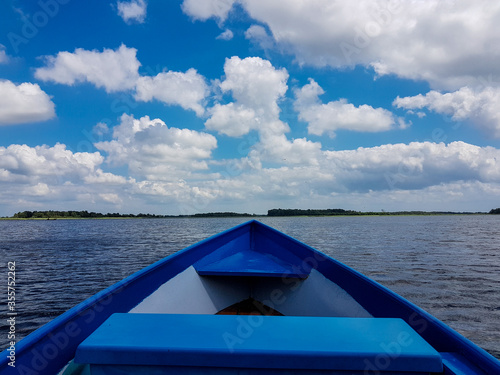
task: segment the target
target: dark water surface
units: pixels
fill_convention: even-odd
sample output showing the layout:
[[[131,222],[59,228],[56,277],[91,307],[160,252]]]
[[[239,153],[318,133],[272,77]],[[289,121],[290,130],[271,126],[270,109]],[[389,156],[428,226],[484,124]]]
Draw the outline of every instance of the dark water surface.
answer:
[[[381,283],[426,310],[500,359],[500,217],[491,215],[475,216],[416,216],[285,218],[263,218],[259,220],[280,230],[333,257]],[[227,219],[141,219],[26,221],[0,221],[0,281],[0,335],[0,349],[7,349],[7,262],[16,262],[16,334],[18,340],[80,302],[129,275],[172,253],[196,242],[247,220],[243,218]]]

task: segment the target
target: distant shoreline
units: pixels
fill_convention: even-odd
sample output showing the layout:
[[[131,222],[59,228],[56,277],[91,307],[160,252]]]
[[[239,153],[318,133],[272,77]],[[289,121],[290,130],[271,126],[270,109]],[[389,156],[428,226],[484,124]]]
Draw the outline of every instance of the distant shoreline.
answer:
[[[266,214],[257,214],[226,212],[217,212],[201,213],[189,215],[177,215],[131,214],[108,213],[106,214],[84,211],[27,211],[19,212],[11,217],[2,217],[0,220],[61,220],[102,219],[153,219],[176,218],[228,218],[247,217],[251,218],[268,217],[329,217],[340,216],[344,217],[349,216],[433,216],[456,215],[481,215],[500,214],[500,209],[494,209],[489,212],[462,212],[440,211],[423,211],[367,212],[337,209],[272,209]]]

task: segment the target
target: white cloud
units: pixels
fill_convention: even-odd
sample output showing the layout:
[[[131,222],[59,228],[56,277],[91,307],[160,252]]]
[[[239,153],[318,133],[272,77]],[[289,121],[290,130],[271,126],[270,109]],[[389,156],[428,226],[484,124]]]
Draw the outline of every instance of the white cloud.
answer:
[[[113,140],[95,143],[98,149],[108,153],[107,161],[116,165],[127,165],[132,175],[155,181],[162,180],[169,181],[190,176],[195,171],[208,169],[207,160],[211,158],[211,151],[217,147],[217,141],[215,137],[209,134],[187,129],[170,128],[160,119],[151,119],[147,116],[137,119],[124,113],[121,118],[121,123],[113,129]]]
[[[260,46],[263,50],[269,50],[275,47],[274,39],[267,32],[265,28],[260,25],[251,25],[245,33],[245,38],[251,40]]]
[[[329,66],[337,68],[357,65],[372,66],[379,75],[394,74],[406,78],[429,81],[435,89],[455,90],[466,85],[477,85],[479,77],[492,74],[496,81],[500,81],[499,50],[494,48],[498,43],[497,37],[500,33],[500,25],[497,21],[500,15],[500,3],[471,2],[467,0],[441,1],[437,0],[404,2],[400,1],[370,0],[353,1],[347,0],[246,0],[238,2],[258,22],[266,25],[280,50],[293,54],[299,63],[322,67]],[[201,12],[197,19],[205,20],[212,17],[224,20],[232,1],[227,1],[222,17],[208,5],[193,6],[193,13]],[[258,43],[260,34],[255,34]]]
[[[233,199],[242,203],[238,207],[243,208],[246,201],[256,202],[250,208],[251,212],[261,212],[273,207],[302,207],[309,208],[321,201],[323,205],[334,204],[341,207],[364,210],[419,210],[490,210],[489,206],[480,209],[478,205],[471,209],[468,203],[459,201],[464,196],[471,202],[477,202],[472,192],[481,192],[490,199],[500,199],[500,160],[500,150],[490,147],[480,147],[460,142],[454,142],[447,145],[427,142],[406,144],[398,144],[344,151],[322,151],[308,147],[303,147],[304,154],[311,153],[316,155],[316,163],[271,167],[263,167],[247,170],[242,166],[240,172],[223,179],[201,182],[200,189],[209,189],[217,194],[215,201],[221,204],[226,199]],[[418,200],[419,194],[426,197],[422,200]],[[276,144],[287,144],[283,141]],[[430,202],[424,208],[425,202]]]
[[[346,188],[355,191],[397,189],[418,189],[430,186],[459,181],[465,181],[500,182],[500,150],[490,147],[480,147],[461,142],[454,142],[447,145],[427,142],[414,142],[407,145],[405,144],[386,145],[370,148],[360,148],[356,150],[340,151],[325,151],[326,158],[331,170],[336,170],[338,181]]]
[[[196,185],[192,186],[183,180],[173,181],[152,181],[146,180],[135,183],[134,190],[137,194],[152,197],[155,201],[169,202],[173,203],[177,206],[175,210],[179,213],[188,213],[187,211],[183,212],[182,206],[191,203],[197,206],[197,202],[204,202],[203,204],[210,202],[217,198],[217,192],[209,188],[200,188]]]
[[[437,91],[433,90],[424,95],[420,94],[416,96],[402,98],[398,97],[394,100],[393,105],[399,108],[403,108],[409,110],[426,108],[437,113],[447,115],[456,121],[470,120],[479,127],[496,138],[500,138],[500,88],[486,87],[479,91],[475,91],[468,87],[464,87],[459,90],[444,94]]]
[[[117,1],[117,8],[119,16],[126,22],[129,23],[134,22],[143,23],[145,19],[147,11],[147,4],[145,0],[132,0],[128,1]]]
[[[25,209],[93,209],[99,211],[111,211],[127,202],[127,211],[144,209],[145,205],[151,204],[152,213],[184,213],[205,212],[215,207],[223,207],[235,211],[264,212],[271,207],[310,207],[320,201],[327,205],[352,209],[377,210],[425,209],[430,210],[488,210],[492,208],[484,204],[500,197],[500,150],[492,147],[480,147],[462,142],[454,142],[447,145],[428,142],[390,145],[342,151],[321,151],[319,145],[303,139],[289,140],[283,135],[265,137],[250,151],[248,156],[240,159],[225,173],[194,173],[207,167],[217,140],[208,134],[166,127],[162,121],[144,117],[138,120],[124,114],[121,124],[113,129],[113,141],[96,144],[121,164],[128,165],[131,173],[144,178],[139,181],[103,171],[104,156],[99,153],[73,153],[63,145],[30,147],[25,145],[0,146],[0,203],[5,207],[14,207],[17,211]],[[265,157],[278,163],[274,167],[259,163],[258,158]],[[277,158],[284,155],[294,159],[289,162]],[[214,164],[216,168],[225,167],[223,162]]]
[[[218,201],[222,202],[226,199],[233,199],[243,205],[247,202],[252,202],[254,206],[250,208],[250,212],[262,212],[270,208],[269,204],[275,205],[284,203],[288,199],[292,199],[296,201],[302,196],[309,196],[313,187],[317,184],[321,184],[326,180],[330,181],[333,177],[327,173],[321,173],[317,166],[303,165],[305,166],[285,166],[274,168],[265,168],[241,174],[230,179],[222,179],[209,182],[203,185],[216,191],[218,195]],[[258,206],[264,202],[264,206],[260,207]]]
[[[73,53],[67,52],[60,52],[55,56],[46,56],[45,59],[47,66],[35,70],[35,78],[45,81],[50,81],[62,84],[72,85],[78,82],[89,82],[100,88],[104,88],[108,92],[113,92],[127,90],[134,88],[139,77],[138,70],[141,64],[136,57],[137,50],[134,48],[129,48],[122,44],[117,50],[105,49],[101,52],[95,50],[90,51],[79,48]]]
[[[262,160],[287,164],[315,164],[318,152],[321,148],[321,144],[302,139],[288,140],[285,134],[290,130],[288,125],[279,119],[280,111],[279,102],[284,96],[288,88],[287,84],[288,74],[285,69],[276,69],[269,61],[256,57],[241,59],[236,56],[226,60],[224,69],[225,73],[225,80],[221,82],[220,87],[224,93],[231,93],[234,101],[227,104],[217,104],[208,110],[211,116],[205,123],[206,128],[233,137],[240,137],[254,130],[258,132],[260,141],[252,147],[250,155],[254,165],[260,165]]]
[[[321,201],[323,205],[365,210],[400,210],[404,209],[447,210],[491,210],[486,201],[500,198],[500,162],[500,150],[490,147],[480,147],[457,141],[448,145],[427,142],[421,143],[416,142],[409,144],[399,144],[345,151],[322,151],[304,145],[295,149],[292,155],[302,159],[295,153],[302,149],[304,154],[313,153],[316,157],[316,164],[296,164],[273,167],[259,165],[255,168],[245,168],[245,158],[231,168],[231,173],[199,180],[163,182],[143,181],[136,187],[141,193],[179,201],[183,212],[206,212],[214,207],[225,207],[229,210],[256,212],[264,212],[271,207],[300,207],[309,208]],[[488,198],[483,202],[473,193],[479,193]],[[289,144],[287,139],[276,142],[277,146]],[[421,201],[423,195],[427,204]]]
[[[491,203],[499,200],[500,194],[500,183],[489,183],[460,181],[441,184],[420,189],[410,190],[397,189],[391,190],[375,190],[363,192],[353,192],[337,193],[323,198],[322,202],[327,206],[344,208],[362,211],[413,211],[451,211],[488,212],[492,208]],[[314,207],[315,197],[301,198],[302,208]]]
[[[216,37],[216,39],[223,40],[227,41],[233,39],[234,35],[232,31],[230,29],[226,29],[220,34]]]
[[[332,138],[336,130],[343,129],[361,132],[377,132],[388,131],[398,125],[404,127],[406,126],[402,120],[397,118],[388,110],[381,108],[374,108],[368,105],[362,105],[357,107],[343,99],[324,104],[320,102],[319,95],[324,94],[324,90],[311,78],[310,83],[295,91],[296,99],[294,105],[299,114],[299,119],[308,123],[308,131],[310,134],[321,135],[327,132]]]
[[[210,109],[211,116],[209,120],[207,120],[205,124],[207,129],[214,130],[232,137],[239,137],[246,134],[258,125],[256,121],[256,114],[254,110],[241,105],[235,105],[235,103],[230,103],[225,105],[217,104]]]
[[[36,185],[28,187],[24,190],[24,194],[35,196],[45,196],[50,194],[51,190],[47,184],[43,183],[37,183]]]
[[[138,70],[141,65],[136,56],[138,50],[121,45],[117,50],[105,49],[101,52],[95,50],[91,51],[80,49],[76,49],[74,53],[60,52],[55,56],[45,57],[47,67],[38,68],[35,72],[36,78],[46,81],[50,81],[62,84],[71,85],[80,82],[88,82],[99,88],[104,88],[108,93],[120,91],[135,90],[134,98],[138,101],[147,101],[158,100],[169,105],[178,105],[187,110],[192,110],[199,116],[204,115],[204,101],[209,93],[209,89],[204,77],[198,74],[196,70],[191,68],[184,73],[169,71],[160,73],[155,76],[140,76]]]
[[[111,193],[103,193],[99,194],[99,196],[103,201],[111,203],[115,205],[120,205],[124,202],[123,201],[118,195],[119,194]]]
[[[167,104],[176,104],[185,109],[191,109],[199,116],[203,115],[204,111],[204,107],[203,102],[208,94],[209,90],[204,78],[194,69],[190,69],[185,73],[168,71],[160,73],[153,77],[148,77],[144,76],[139,78],[136,85],[136,90],[135,99],[141,101],[149,101],[156,99]]]
[[[96,124],[92,130],[93,133],[100,137],[101,137],[106,134],[109,133],[109,129],[107,124],[103,122],[100,122]]]
[[[196,20],[206,20],[210,18],[214,18],[222,22],[226,20],[228,14],[236,0],[205,0],[201,1],[197,0],[184,0],[182,4],[182,11],[192,18]]]
[[[230,91],[235,99],[240,103],[249,107],[267,109],[270,114],[274,115],[280,111],[276,103],[286,92],[288,87],[286,83],[288,76],[286,69],[275,69],[269,61],[256,57],[250,57],[243,59],[236,57],[226,60],[224,68],[226,79],[221,83],[221,87],[224,92]]]
[[[105,172],[99,168],[92,174],[87,175],[83,177],[83,181],[88,184],[93,184],[114,185],[123,185],[127,183],[127,179],[125,177]]]
[[[321,156],[321,143],[317,142],[312,142],[303,137],[289,141],[284,134],[277,135],[275,134],[270,134],[261,137],[261,142],[255,146],[250,155],[255,158],[261,158],[265,160],[279,163],[282,165],[318,165],[318,160]]]
[[[103,171],[100,167],[104,161],[104,157],[98,152],[90,153],[83,152],[75,153],[67,149],[65,145],[59,143],[51,147],[46,145],[31,147],[24,145],[13,144],[7,147],[0,147],[0,188],[2,192],[0,196],[0,204],[5,208],[11,208],[13,213],[18,211],[40,209],[40,210],[55,209],[67,210],[72,209],[84,209],[88,210],[94,208],[98,211],[115,209],[121,199],[127,196],[127,190],[134,183],[124,177]]]
[[[240,136],[246,134],[251,130],[256,130],[264,132],[282,133],[288,131],[288,126],[279,120],[280,109],[277,102],[283,97],[287,90],[288,72],[284,69],[275,69],[269,61],[256,57],[241,59],[237,57],[227,59],[224,67],[225,79],[220,85],[222,91],[226,93],[230,92],[235,100],[234,103],[216,105],[210,109],[211,117],[206,121],[205,125],[208,129],[232,136]]]
[[[66,181],[80,181],[84,178],[96,172],[98,166],[102,163],[104,159],[98,152],[92,153],[74,153],[66,149],[66,146],[59,143],[52,147],[46,145],[33,147],[14,144],[7,147],[0,147],[0,168],[9,172],[12,178],[23,180],[32,180],[47,179],[54,182],[54,178]]]
[[[10,81],[0,81],[0,113],[0,125],[6,125],[26,123],[32,122],[45,121],[55,117],[55,106],[48,95],[40,88],[38,84],[24,83],[17,85]]]

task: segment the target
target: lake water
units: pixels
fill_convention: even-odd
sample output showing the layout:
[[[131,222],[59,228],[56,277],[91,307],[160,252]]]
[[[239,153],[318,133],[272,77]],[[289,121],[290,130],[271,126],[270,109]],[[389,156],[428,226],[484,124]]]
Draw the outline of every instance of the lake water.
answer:
[[[258,218],[263,222],[298,239],[367,275],[423,308],[500,359],[500,216],[480,215],[476,216],[415,216]],[[17,338],[19,339],[99,291],[152,263],[197,241],[248,220],[244,218],[207,219],[141,219],[26,221],[0,221],[0,276],[1,281],[0,314],[0,349],[7,349],[7,262],[16,261],[16,284]]]

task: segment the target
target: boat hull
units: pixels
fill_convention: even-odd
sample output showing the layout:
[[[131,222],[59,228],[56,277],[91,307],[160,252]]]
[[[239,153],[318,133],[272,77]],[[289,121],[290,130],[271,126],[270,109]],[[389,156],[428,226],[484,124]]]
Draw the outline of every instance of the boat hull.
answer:
[[[265,278],[290,288],[317,273],[343,290],[373,318],[400,318],[442,356],[445,373],[454,374],[464,373],[481,374],[491,374],[500,373],[500,362],[492,356],[423,310],[386,288],[356,271],[318,251],[257,221],[250,221],[202,241],[161,260],[108,288],[83,302],[21,340],[16,346],[15,369],[9,366],[8,351],[4,351],[0,360],[0,374],[14,373],[25,374],[57,374],[74,358],[79,345],[116,313],[129,313],[168,282],[192,267],[199,270],[200,277],[235,277],[252,279]],[[259,264],[259,260],[252,263],[247,254],[243,255],[244,262],[238,265],[238,261],[226,261],[230,255],[241,250],[263,253],[273,261],[271,265]],[[275,308],[279,311],[280,305],[275,302]],[[272,287],[271,292],[280,288]]]

